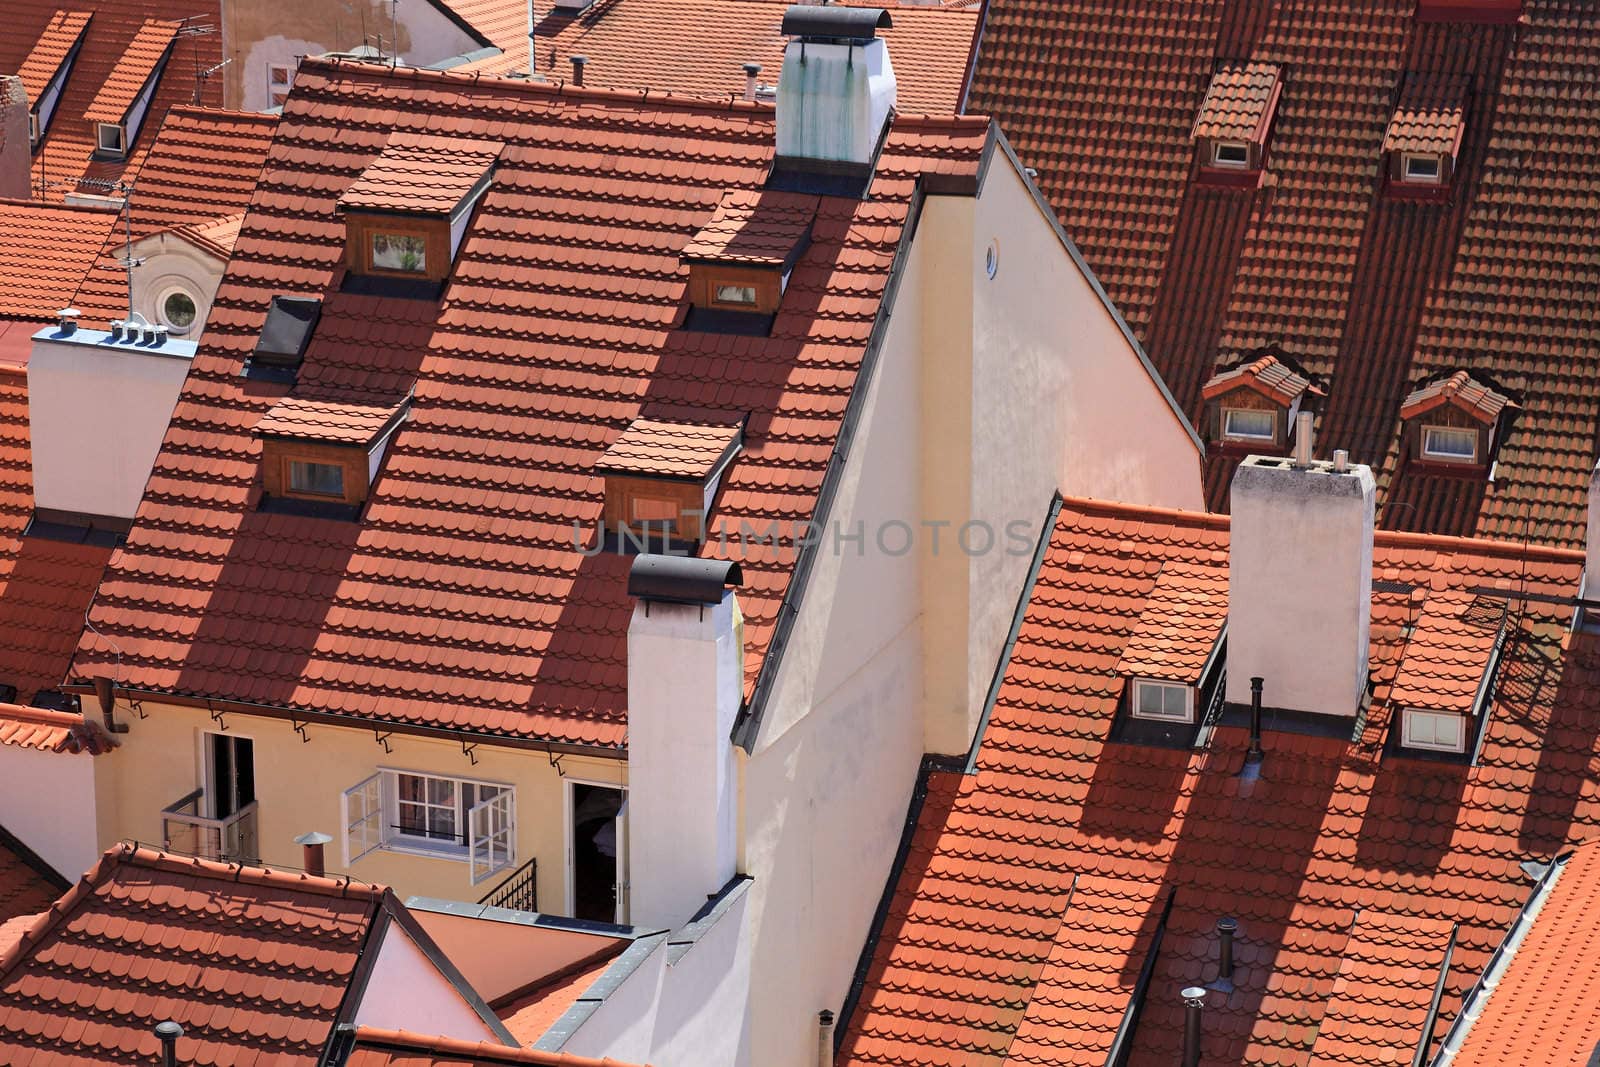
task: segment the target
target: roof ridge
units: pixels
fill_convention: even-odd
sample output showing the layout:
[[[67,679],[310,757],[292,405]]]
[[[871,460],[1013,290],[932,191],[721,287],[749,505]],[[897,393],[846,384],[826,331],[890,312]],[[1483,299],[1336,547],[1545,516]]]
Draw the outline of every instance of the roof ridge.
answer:
[[[0,703],[0,719],[8,719],[69,727],[84,723],[88,720],[81,714],[51,709],[27,706],[11,703]]]
[[[263,866],[238,864],[190,857],[127,842],[118,847],[124,850],[118,858],[121,863],[172,873],[332,897],[353,899],[365,895],[374,903],[382,899],[387,887],[352,879],[317,876],[304,872],[296,874]]]
[[[612,1067],[622,1062],[609,1058],[599,1059],[562,1052],[551,1052],[529,1047],[496,1045],[457,1038],[367,1026],[357,1026],[355,1042],[382,1045],[405,1049],[423,1049],[482,1060],[486,1059],[509,1064],[531,1064],[555,1067]]]
[[[265,126],[275,126],[279,117],[270,113],[238,110],[222,107],[192,104],[177,104],[168,109],[167,115],[202,117],[226,116],[237,121],[246,121]]]

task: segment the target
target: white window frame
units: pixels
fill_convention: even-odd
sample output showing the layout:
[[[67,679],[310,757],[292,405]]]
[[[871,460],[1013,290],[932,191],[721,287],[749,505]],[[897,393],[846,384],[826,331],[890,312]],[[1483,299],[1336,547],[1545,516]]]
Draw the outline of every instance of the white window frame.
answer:
[[[1402,746],[1413,749],[1461,754],[1465,753],[1467,737],[1467,717],[1456,713],[1408,707],[1402,712]],[[1456,743],[1439,742],[1437,724],[1445,719],[1453,722],[1459,739]],[[1426,721],[1435,725],[1426,738],[1419,737],[1414,731],[1414,725]]]
[[[37,145],[39,138],[40,121],[38,113],[34,110],[30,110],[29,115],[29,131],[30,145]]]
[[[405,768],[382,767],[344,791],[342,797],[344,858],[347,866],[376,850],[455,860],[468,864],[471,883],[475,885],[516,864],[516,787],[506,783]],[[405,833],[399,829],[399,779],[404,776],[451,783],[457,828],[464,839],[450,842]],[[474,789],[472,804],[463,803],[465,786]],[[486,797],[478,791],[491,789],[496,791]]]
[[[1443,176],[1443,163],[1440,157],[1432,154],[1404,152],[1401,157],[1402,181],[1417,184],[1441,184]],[[1431,174],[1415,174],[1412,169],[1414,163],[1428,163],[1433,169]]]
[[[1422,455],[1427,459],[1466,464],[1476,463],[1478,459],[1478,431],[1469,428],[1432,425],[1423,425],[1422,430]],[[1458,452],[1437,450],[1430,446],[1434,434],[1443,435],[1465,434],[1471,436],[1472,446],[1470,453],[1464,454]]]
[[[1254,441],[1275,441],[1277,434],[1277,412],[1270,410],[1251,408],[1223,407],[1223,433],[1226,438],[1237,440]],[[1265,415],[1270,418],[1272,428],[1265,434],[1243,432],[1231,428],[1232,416],[1243,413],[1255,416]]]
[[[161,291],[156,301],[155,310],[157,316],[173,333],[186,334],[202,322],[200,300],[188,287],[180,285],[172,285]],[[169,317],[166,310],[166,304],[171,297],[181,294],[191,301],[195,311],[194,317],[189,324],[180,326]]]
[[[1144,720],[1178,723],[1192,723],[1194,719],[1194,687],[1172,682],[1151,679],[1135,678],[1130,696],[1129,712],[1131,717]],[[1141,711],[1141,693],[1147,686],[1164,690],[1180,689],[1184,696],[1184,709],[1181,717],[1167,714],[1153,714]]]
[[[125,154],[126,150],[126,130],[121,124],[113,123],[96,123],[96,146],[98,151],[106,153]],[[106,144],[105,135],[108,131],[116,131],[116,143],[114,147]]]
[[[1211,165],[1218,167],[1237,169],[1249,169],[1249,143],[1239,141],[1214,141],[1212,144]],[[1243,150],[1244,158],[1239,160],[1230,160],[1221,158],[1221,153],[1226,148]]]

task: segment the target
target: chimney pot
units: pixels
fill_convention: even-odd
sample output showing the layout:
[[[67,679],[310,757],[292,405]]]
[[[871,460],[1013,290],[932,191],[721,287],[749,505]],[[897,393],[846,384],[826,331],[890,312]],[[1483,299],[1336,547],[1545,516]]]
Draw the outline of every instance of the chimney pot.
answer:
[[[1262,699],[1264,679],[1258,676],[1250,678],[1251,700],[1250,732],[1247,762],[1259,763],[1263,757],[1261,738]]]
[[[818,1046],[817,1067],[831,1067],[834,1059],[834,1040],[835,1018],[832,1010],[824,1009],[818,1012]]]
[[[1342,449],[1334,450],[1333,457],[1333,468],[1336,473],[1347,473],[1349,464],[1349,454],[1347,450]]]
[[[58,328],[60,333],[64,335],[71,335],[75,333],[80,313],[76,308],[68,307],[61,309],[58,313]]]
[[[175,1021],[168,1020],[157,1024],[154,1028],[154,1032],[162,1046],[163,1067],[176,1067],[177,1063],[176,1054],[176,1041],[184,1035],[184,1029]]]
[[[1307,468],[1311,465],[1313,456],[1313,414],[1303,411],[1298,413],[1296,420],[1296,429],[1293,453],[1294,457],[1294,466],[1298,468]]]
[[[303,868],[307,873],[318,878],[326,875],[325,860],[325,846],[333,840],[331,836],[323,832],[311,831],[293,838],[295,842],[303,847]]]
[[[1216,926],[1219,937],[1219,978],[1231,983],[1234,969],[1233,949],[1234,945],[1234,938],[1238,925],[1236,920],[1230,917],[1223,917],[1218,920]]]
[[[1200,1067],[1201,1026],[1202,1014],[1206,990],[1202,987],[1194,986],[1183,989],[1181,994],[1185,1005],[1185,1016],[1182,1061],[1183,1067]]]
[[[752,102],[757,99],[758,83],[758,76],[762,69],[761,63],[747,62],[741,65],[746,77],[746,84],[743,99],[748,102]]]
[[[584,70],[585,66],[588,61],[586,55],[573,55],[570,57],[573,73],[573,81],[576,86],[582,87],[584,84]]]

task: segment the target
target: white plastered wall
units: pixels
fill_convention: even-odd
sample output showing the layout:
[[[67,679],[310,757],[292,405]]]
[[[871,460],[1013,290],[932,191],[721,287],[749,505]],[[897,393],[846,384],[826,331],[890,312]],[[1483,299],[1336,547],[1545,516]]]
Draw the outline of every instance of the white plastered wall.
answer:
[[[115,759],[114,755],[95,757],[84,753],[54,752],[0,744],[0,824],[68,880],[75,880],[95,863],[101,852],[96,827],[97,805],[96,760]]]
[[[132,249],[138,262],[133,271],[133,306],[150,324],[168,324],[173,336],[196,340],[200,337],[226,263],[173,233],[163,231],[136,242]],[[193,324],[186,329],[179,328],[161,314],[161,302],[173,290],[182,290],[195,302],[196,314]]]
[[[356,1025],[500,1044],[498,1036],[423,951],[406,930],[392,920],[383,927],[378,955],[353,1019]]]

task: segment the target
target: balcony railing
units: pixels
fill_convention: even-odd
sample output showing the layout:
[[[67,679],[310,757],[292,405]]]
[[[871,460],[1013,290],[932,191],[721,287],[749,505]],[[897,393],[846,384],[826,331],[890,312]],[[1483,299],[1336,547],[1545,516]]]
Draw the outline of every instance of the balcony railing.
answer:
[[[259,860],[257,848],[257,804],[253,801],[225,818],[210,818],[200,814],[204,790],[198,788],[162,810],[162,833],[164,846],[167,850],[224,862],[253,863]]]
[[[481,899],[479,903],[522,911],[537,912],[537,858],[531,858]]]

